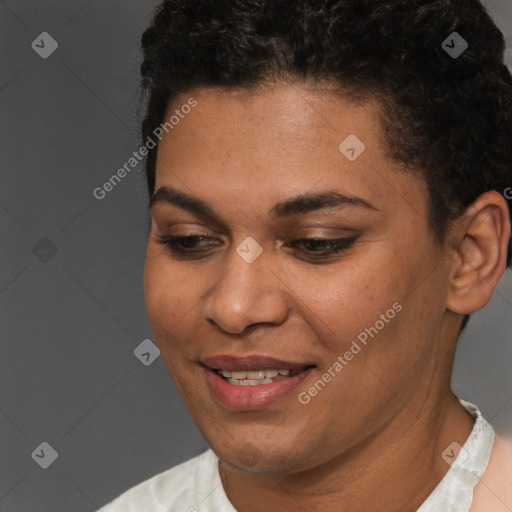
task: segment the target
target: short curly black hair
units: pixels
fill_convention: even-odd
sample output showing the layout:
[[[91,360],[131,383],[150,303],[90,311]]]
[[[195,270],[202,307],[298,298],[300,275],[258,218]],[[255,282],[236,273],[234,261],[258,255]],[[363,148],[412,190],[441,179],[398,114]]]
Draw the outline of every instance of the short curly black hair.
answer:
[[[142,135],[144,142],[163,121],[169,104],[179,95],[201,87],[249,88],[273,81],[301,81],[313,84],[334,84],[341,94],[350,99],[374,99],[381,106],[383,131],[390,156],[405,167],[422,173],[428,186],[431,206],[429,222],[438,241],[442,242],[448,225],[485,191],[494,190],[504,193],[512,184],[512,77],[504,62],[504,38],[479,0],[164,0],[158,5],[151,24],[142,37],[143,62],[141,68],[145,108]],[[150,197],[154,193],[156,151],[151,151],[146,158],[146,177]],[[453,31],[468,42],[468,48],[459,56],[449,55],[442,42],[454,47]],[[510,245],[506,264],[511,263]]]

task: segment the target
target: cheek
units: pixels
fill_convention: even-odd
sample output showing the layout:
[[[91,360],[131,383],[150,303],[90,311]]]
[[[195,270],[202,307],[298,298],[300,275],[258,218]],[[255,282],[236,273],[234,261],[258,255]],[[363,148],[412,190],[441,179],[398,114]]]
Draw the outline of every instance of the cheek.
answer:
[[[346,261],[341,265],[320,271],[316,269],[304,271],[300,280],[292,275],[286,276],[286,282],[297,298],[296,303],[300,309],[300,314],[315,331],[315,338],[321,341],[322,345],[334,354],[345,350],[363,329],[374,325],[381,315],[391,309],[390,317],[394,317],[393,303],[400,302],[405,295],[404,280],[399,278],[400,273],[404,277],[404,271],[397,269],[395,259],[381,254],[380,258],[357,259],[352,262]]]
[[[197,302],[201,294],[201,280],[193,270],[181,265],[170,262],[164,255],[156,254],[158,250],[149,247],[147,253],[144,276],[144,284],[146,308],[151,327],[159,343],[165,340],[166,344],[171,340],[182,340],[183,336],[190,335],[191,326],[190,325],[191,317],[194,313],[194,306]],[[159,348],[166,350],[168,346]]]

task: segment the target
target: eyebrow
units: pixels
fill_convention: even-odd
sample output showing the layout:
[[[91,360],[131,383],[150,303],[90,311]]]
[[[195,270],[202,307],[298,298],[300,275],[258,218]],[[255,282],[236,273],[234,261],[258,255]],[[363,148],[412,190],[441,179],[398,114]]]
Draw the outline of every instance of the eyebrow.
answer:
[[[334,190],[328,190],[316,193],[306,193],[295,196],[275,204],[268,212],[271,217],[278,218],[330,208],[351,206],[362,207],[373,210],[379,211],[377,208],[367,201],[361,198],[343,194]],[[157,190],[150,200],[150,209],[156,204],[161,202],[173,205],[199,215],[216,219],[218,218],[212,206],[207,202],[201,199],[187,194],[169,187],[163,186]]]

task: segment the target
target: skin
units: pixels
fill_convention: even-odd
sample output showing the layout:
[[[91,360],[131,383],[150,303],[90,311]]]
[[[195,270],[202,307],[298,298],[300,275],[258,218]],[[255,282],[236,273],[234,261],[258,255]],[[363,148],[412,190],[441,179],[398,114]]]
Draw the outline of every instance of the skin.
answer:
[[[474,496],[472,512],[510,512],[512,509],[512,491],[510,487],[510,476],[512,473],[512,443],[510,439],[497,435],[495,441],[491,457],[486,470],[481,480],[474,489]]]
[[[449,469],[441,454],[454,440],[464,445],[474,422],[450,390],[451,365],[462,316],[485,306],[505,268],[506,245],[510,229],[506,203],[497,192],[486,193],[452,225],[444,245],[437,244],[428,223],[429,199],[425,183],[417,173],[405,172],[388,157],[380,128],[378,104],[357,104],[299,83],[279,83],[247,91],[200,89],[176,99],[169,108],[170,113],[194,95],[199,104],[159,143],[155,189],[166,186],[208,202],[217,215],[212,219],[160,201],[151,206],[152,225],[145,266],[145,293],[149,319],[164,362],[196,425],[221,460],[220,472],[226,494],[238,511],[279,510],[337,511],[416,510]],[[199,360],[219,354],[257,354],[317,366],[295,391],[262,410],[232,411],[214,401]],[[329,190],[361,198],[375,208],[343,205],[276,219],[267,214],[274,204],[300,194]],[[358,334],[374,324],[396,302],[403,308],[307,405],[299,403],[297,393],[307,391],[349,347]],[[180,259],[159,242],[160,235],[186,236],[202,232],[212,239],[202,243],[203,259]],[[289,243],[301,237],[343,238],[358,236],[346,251],[321,258]],[[338,145],[352,133],[367,147],[353,163],[340,153]],[[264,250],[253,263],[246,263],[235,250],[250,235]]]

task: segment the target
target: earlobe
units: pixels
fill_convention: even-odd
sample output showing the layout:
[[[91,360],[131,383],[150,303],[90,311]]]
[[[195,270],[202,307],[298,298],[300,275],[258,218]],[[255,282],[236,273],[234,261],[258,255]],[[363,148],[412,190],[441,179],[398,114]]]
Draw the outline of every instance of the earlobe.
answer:
[[[464,213],[457,224],[458,235],[454,237],[455,241],[453,249],[454,254],[451,277],[451,283],[447,299],[447,309],[460,314],[471,314],[485,306],[489,301],[505,269],[508,243],[510,236],[510,223],[507,202],[497,191],[490,191],[480,196]]]

